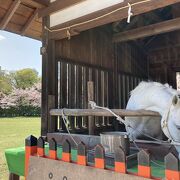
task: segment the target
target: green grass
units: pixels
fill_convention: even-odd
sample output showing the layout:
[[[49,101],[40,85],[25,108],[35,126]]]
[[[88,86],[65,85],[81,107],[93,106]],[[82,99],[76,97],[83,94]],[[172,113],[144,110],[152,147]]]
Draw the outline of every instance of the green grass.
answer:
[[[7,180],[8,178],[8,171],[4,154],[5,149],[18,147],[23,146],[24,146],[24,141],[26,137],[32,134],[38,137],[40,134],[40,118],[37,118],[20,117],[16,118],[0,118],[0,180]]]

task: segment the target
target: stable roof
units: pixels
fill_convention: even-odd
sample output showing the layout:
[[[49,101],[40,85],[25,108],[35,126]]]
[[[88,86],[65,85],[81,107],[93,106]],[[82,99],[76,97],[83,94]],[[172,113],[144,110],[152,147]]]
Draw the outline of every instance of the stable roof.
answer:
[[[0,29],[15,33],[35,39],[40,40],[41,40],[42,28],[42,19],[38,17],[38,10],[47,6],[49,1],[45,0],[0,0]]]
[[[8,31],[15,33],[35,39],[41,40],[42,34],[42,17],[49,16],[50,18],[49,26],[47,27],[51,31],[50,35],[50,39],[62,39],[67,37],[68,30],[70,30],[71,36],[76,35],[83,31],[99,26],[123,20],[123,19],[128,17],[128,9],[130,4],[132,6],[132,10],[133,16],[148,12],[171,5],[175,4],[180,2],[180,0],[140,0],[103,0],[99,1],[93,0],[0,0],[0,29]],[[171,23],[175,24],[179,24],[179,19],[176,19],[175,22],[168,22],[163,26],[167,27]],[[176,28],[172,30],[180,29],[176,27]],[[159,25],[161,28],[161,24],[159,24]]]

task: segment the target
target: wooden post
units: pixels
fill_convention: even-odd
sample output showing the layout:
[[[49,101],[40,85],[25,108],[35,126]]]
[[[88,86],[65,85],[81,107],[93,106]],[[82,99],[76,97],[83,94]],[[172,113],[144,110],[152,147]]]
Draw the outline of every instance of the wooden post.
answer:
[[[88,125],[89,135],[94,135],[95,133],[95,120],[93,116],[89,116],[88,119]],[[94,101],[94,83],[92,81],[88,81],[88,103],[90,101]],[[90,104],[89,106],[88,104],[88,108],[91,108]]]
[[[20,180],[20,179],[19,175],[18,175],[11,173],[9,175],[9,180]]]
[[[78,144],[78,153],[77,160],[77,164],[86,166],[87,164],[87,156],[86,152],[87,154],[86,149],[86,145],[82,142]]]
[[[105,169],[105,154],[104,149],[102,145],[98,144],[95,148],[95,166],[96,168]]]
[[[126,168],[126,156],[124,150],[120,147],[116,149],[115,152],[115,171],[118,172],[122,173],[126,173],[127,169]]]
[[[138,176],[141,176],[147,178],[151,178],[151,174],[150,159],[150,154],[144,150],[141,150],[138,154]]]
[[[51,133],[55,132],[56,130],[56,125],[57,121],[56,123],[56,117],[54,117],[50,116],[50,110],[54,108],[52,107],[55,107],[55,95],[48,95],[48,113],[47,111],[48,115],[48,132]]]
[[[178,157],[177,157],[171,153],[170,153],[166,156],[165,157],[165,179],[170,180],[180,180],[179,165],[179,161]]]
[[[57,158],[57,143],[55,139],[53,137],[49,142],[49,158],[52,159],[56,160]]]
[[[66,139],[63,143],[62,147],[63,149],[62,156],[62,160],[66,162],[70,162],[71,160],[71,146],[70,142]]]
[[[36,152],[37,154],[37,138],[31,135],[25,139],[25,178],[27,178],[28,174],[29,160],[30,156],[35,154]]]
[[[41,137],[40,137],[37,142],[37,155],[41,157],[44,157],[45,155],[44,145],[45,143],[43,138]]]
[[[58,89],[57,91],[58,85],[57,87],[58,82],[57,73],[57,62],[55,58],[55,41],[53,40],[49,40],[49,32],[44,28],[45,26],[49,27],[50,20],[49,17],[44,17],[42,21],[42,28],[43,26],[42,33],[42,40],[43,38],[41,51],[42,57],[42,96],[41,105],[42,109],[41,116],[41,135],[42,135],[46,136],[48,132],[52,132],[56,131],[57,127],[57,117],[54,117],[50,118],[49,111],[52,108],[56,108],[57,106],[57,97]]]

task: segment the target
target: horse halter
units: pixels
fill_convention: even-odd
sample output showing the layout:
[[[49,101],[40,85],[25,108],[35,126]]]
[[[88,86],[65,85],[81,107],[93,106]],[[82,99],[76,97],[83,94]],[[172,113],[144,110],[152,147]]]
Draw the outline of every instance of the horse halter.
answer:
[[[169,130],[168,124],[169,118],[170,110],[172,106],[172,101],[170,104],[167,113],[166,111],[164,116],[163,114],[163,118],[161,122],[161,127],[164,133],[167,137],[169,142],[174,145],[180,145],[180,142],[175,141],[172,136]]]

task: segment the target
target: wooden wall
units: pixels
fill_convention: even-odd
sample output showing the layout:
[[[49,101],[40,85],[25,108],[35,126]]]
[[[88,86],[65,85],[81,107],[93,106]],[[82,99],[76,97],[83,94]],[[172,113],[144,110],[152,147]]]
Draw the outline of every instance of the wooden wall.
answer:
[[[171,85],[175,88],[176,88],[176,72],[180,72],[180,60],[179,62],[180,56],[180,31],[176,31],[176,32],[169,33],[158,36],[157,36],[149,46],[148,57],[150,70],[150,74],[149,74],[151,79],[154,80],[164,83],[168,83]]]
[[[134,44],[130,43],[112,44],[112,33],[107,25],[103,27],[97,28],[83,32],[79,35],[75,36],[70,40],[60,40],[55,42],[55,56],[58,66],[58,108],[88,108],[87,95],[87,82],[91,80],[94,82],[94,98],[96,103],[101,106],[106,106],[112,108],[125,108],[129,97],[129,92],[137,86],[139,82],[147,77],[147,65],[146,56],[141,51],[141,49]],[[70,131],[78,133],[87,132],[87,119],[83,117],[76,118],[70,117]],[[111,119],[104,117],[96,117],[95,120],[96,130],[106,130],[110,128],[111,130],[116,126]],[[60,120],[59,118],[58,129],[63,130],[64,128],[61,118]]]
[[[147,57],[143,50],[135,44],[131,42],[124,43],[120,43],[112,44],[112,33],[109,29],[107,25],[103,27],[93,29],[83,32],[79,35],[75,36],[69,41],[67,39],[58,41],[56,41],[56,49],[55,53],[57,59],[61,57],[62,58],[70,59],[71,61],[85,64],[92,65],[114,70],[117,68],[118,71],[128,73],[139,76],[147,76]]]
[[[74,62],[78,62],[86,64],[94,65],[99,66],[110,69],[113,69],[114,62],[113,61],[113,47],[111,41],[112,37],[112,33],[106,28],[108,27],[99,27],[101,28],[97,28],[83,32],[79,35],[75,36],[70,40],[65,39],[65,40],[56,41],[56,58],[63,57],[63,58],[70,59]]]
[[[139,45],[132,42],[122,42],[124,43],[119,43],[115,44],[114,55],[115,61],[117,62],[116,66],[117,66],[119,72],[123,72],[138,76],[147,78],[148,72],[147,74],[148,67],[147,60],[147,56],[144,52],[142,48],[143,47],[137,46]]]

